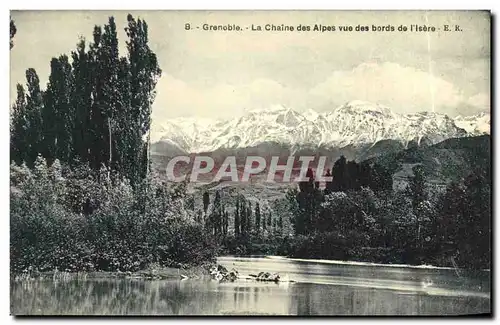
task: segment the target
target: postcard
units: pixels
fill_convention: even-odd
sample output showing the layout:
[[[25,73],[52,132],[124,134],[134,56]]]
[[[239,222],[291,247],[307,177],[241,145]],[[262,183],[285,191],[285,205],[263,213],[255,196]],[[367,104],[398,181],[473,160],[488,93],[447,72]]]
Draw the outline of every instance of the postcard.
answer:
[[[12,315],[247,316],[427,316],[491,315],[492,220],[491,199],[491,12],[483,11],[48,11],[23,10],[10,12],[10,294]]]

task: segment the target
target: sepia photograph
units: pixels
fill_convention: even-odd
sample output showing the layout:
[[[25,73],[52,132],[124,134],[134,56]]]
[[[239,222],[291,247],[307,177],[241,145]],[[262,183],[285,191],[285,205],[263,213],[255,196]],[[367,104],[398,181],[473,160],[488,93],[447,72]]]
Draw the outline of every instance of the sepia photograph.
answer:
[[[492,13],[485,10],[439,11],[230,10],[10,10],[10,115],[10,249],[10,315],[21,316],[492,316],[492,282],[491,57]]]

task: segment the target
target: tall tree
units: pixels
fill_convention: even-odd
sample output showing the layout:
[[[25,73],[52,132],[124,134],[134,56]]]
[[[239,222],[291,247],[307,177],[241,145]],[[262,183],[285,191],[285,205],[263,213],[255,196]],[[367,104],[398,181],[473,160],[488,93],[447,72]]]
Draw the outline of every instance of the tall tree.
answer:
[[[360,189],[359,172],[359,165],[354,161],[348,161],[346,164],[346,175],[345,183],[346,189],[351,190],[358,190]]]
[[[115,170],[119,170],[118,153],[117,147],[118,139],[117,135],[122,120],[117,117],[124,113],[118,111],[119,107],[120,90],[119,85],[118,78],[120,70],[119,62],[118,43],[116,25],[113,17],[109,17],[108,22],[104,27],[101,43],[100,54],[101,67],[100,76],[103,80],[102,97],[102,113],[104,117],[104,124],[102,138],[103,143],[102,147],[104,148],[103,153],[107,166]]]
[[[217,237],[221,235],[222,226],[223,210],[221,200],[220,192],[218,190],[215,195],[212,212],[212,217],[213,223],[212,221],[213,229],[213,234]]]
[[[206,223],[207,213],[208,208],[210,201],[210,197],[208,192],[206,190],[203,194],[203,212],[204,220]]]
[[[359,185],[362,187],[370,187],[373,191],[372,180],[372,173],[373,175],[372,169],[370,164],[366,162],[362,162],[359,167]]]
[[[450,244],[455,245],[460,239],[457,233],[461,227],[457,226],[458,222],[465,219],[464,214],[466,211],[466,206],[467,202],[466,197],[466,188],[464,185],[457,182],[452,182],[447,187],[446,192],[442,194],[439,201],[438,208],[437,232],[438,242],[441,246],[447,246]]]
[[[333,180],[330,184],[329,192],[346,191],[347,189],[347,175],[346,158],[342,155],[334,164],[333,168],[332,169],[332,174]]]
[[[299,182],[299,186],[300,192],[298,192],[296,198],[297,198],[298,208],[297,215],[295,219],[295,230],[297,234],[308,234],[314,230],[314,225],[316,224],[320,214],[320,206],[322,199],[322,195],[320,190],[314,183],[314,173],[310,167],[305,175],[309,180]]]
[[[264,212],[262,212],[262,225],[263,233],[264,233],[267,227],[266,213]]]
[[[465,180],[464,184],[467,188],[466,204],[465,206],[466,210],[464,214],[459,228],[460,244],[460,250],[468,261],[464,261],[466,265],[471,268],[490,268],[491,244],[491,177],[489,173],[489,167],[487,166],[475,169]]]
[[[239,200],[240,224],[240,234],[244,236],[247,234],[247,229],[248,231],[247,224],[247,216],[246,209],[243,198]]]
[[[107,155],[105,153],[107,144],[104,137],[108,130],[106,126],[105,113],[104,105],[105,105],[103,89],[106,78],[102,78],[103,71],[105,71],[104,64],[101,56],[102,38],[102,28],[99,26],[95,26],[93,33],[93,43],[90,44],[89,54],[90,68],[90,78],[92,86],[91,96],[92,100],[90,118],[92,122],[92,127],[90,130],[91,142],[92,144],[89,151],[90,160],[90,164],[93,170],[99,170],[102,164],[106,162]]]
[[[238,237],[240,236],[240,211],[239,196],[237,196],[236,199],[236,203],[234,221],[235,236]]]
[[[302,219],[301,216],[301,210],[299,206],[298,199],[298,192],[297,188],[289,188],[286,192],[285,196],[286,202],[287,211],[286,211],[289,216],[289,220],[293,228],[295,234],[300,234],[302,229],[301,224]],[[269,214],[266,219],[270,217]],[[267,222],[266,225],[267,227]]]
[[[116,25],[113,17],[109,17],[108,22],[103,28],[95,25],[92,39],[87,52],[85,42],[82,38],[71,55],[71,63],[66,55],[51,60],[51,72],[45,95],[40,89],[38,77],[33,69],[27,70],[26,110],[21,101],[16,107],[17,112],[25,112],[25,143],[30,146],[23,149],[25,157],[15,154],[14,158],[32,163],[40,151],[50,161],[58,158],[63,161],[76,162],[87,162],[94,171],[99,171],[102,165],[109,166],[107,170],[120,173],[130,179],[134,187],[144,179],[150,166],[148,140],[151,118],[151,109],[155,94],[154,90],[161,73],[156,56],[148,46],[148,27],[145,21],[127,15],[127,57],[119,57]],[[20,143],[19,132],[13,132],[13,143]],[[12,122],[12,129],[19,128],[22,122]],[[15,32],[15,25],[11,22],[11,40]],[[19,148],[14,148],[13,152],[20,152]]]
[[[92,104],[91,95],[92,91],[91,66],[89,55],[86,51],[85,39],[81,39],[77,45],[77,50],[71,53],[72,61],[72,68],[74,85],[71,97],[71,105],[74,111],[74,119],[72,135],[72,141],[73,151],[72,160],[77,160],[81,162],[88,162],[90,158],[89,155],[92,144],[92,139],[89,132],[92,128],[91,115],[91,108]]]
[[[252,226],[253,228],[252,221],[252,210],[251,203],[252,202],[248,201],[246,203],[246,213],[245,217],[246,221],[246,233],[249,234],[252,232]]]
[[[28,91],[26,99],[26,113],[27,125],[26,132],[27,158],[26,156],[28,166],[32,166],[41,150],[42,130],[41,112],[43,108],[43,94],[40,87],[39,77],[34,69],[30,68],[26,72],[27,85]]]
[[[324,194],[327,195],[330,193],[331,193],[332,187],[332,181],[326,181],[325,184]],[[325,177],[332,177],[330,169],[327,169],[325,175]]]
[[[229,215],[228,211],[224,210],[223,213],[223,234],[224,238],[226,238],[228,233],[229,219]]]
[[[43,130],[43,147],[42,152],[50,165],[55,158],[67,163],[74,154],[73,151],[72,134],[74,129],[75,114],[71,104],[72,91],[73,87],[72,70],[71,66],[66,55],[63,55],[58,58],[51,59],[51,72],[44,98],[44,105],[42,110]]]
[[[423,203],[427,198],[427,194],[425,180],[425,174],[422,165],[417,165],[413,167],[413,176],[410,178],[409,183],[407,188],[407,192],[411,200],[414,217],[415,217],[416,243],[419,246],[421,246],[420,239],[421,230],[422,214]]]
[[[140,19],[136,20],[130,13],[127,17],[128,25],[125,29],[128,37],[127,45],[129,64],[130,62],[130,109],[129,113],[131,122],[131,130],[134,130],[129,138],[130,143],[128,156],[137,159],[137,164],[141,164],[144,169],[144,150],[138,153],[137,149],[144,142],[142,138],[146,137],[146,155],[149,155],[149,135],[151,120],[151,109],[155,96],[155,87],[158,80],[161,75],[161,70],[159,67],[156,56],[151,50],[148,44],[148,26],[146,22]],[[141,175],[141,170],[136,177],[142,178],[146,175]],[[148,156],[145,161],[149,161]]]
[[[482,170],[476,169],[461,183],[451,183],[440,199],[438,212],[437,239],[436,245],[441,254],[457,257],[459,264],[467,268],[477,269],[490,267],[491,241],[491,179],[488,174],[488,166],[483,166]]]
[[[392,174],[388,170],[388,169],[383,166],[379,164],[374,164],[373,169],[372,167],[371,172],[370,179],[371,177],[370,186],[375,192],[384,191],[391,191],[393,184]]]
[[[260,229],[261,219],[261,214],[259,202],[256,203],[255,212],[255,229],[258,233]]]
[[[116,133],[117,125],[115,118],[118,114],[119,92],[119,88],[118,77],[120,68],[119,67],[118,44],[116,25],[113,17],[109,17],[108,23],[104,27],[104,33],[100,26],[95,26],[93,36],[94,41],[91,45],[89,53],[91,58],[92,72],[91,78],[94,85],[92,93],[93,102],[92,105],[91,117],[93,128],[93,141],[91,149],[92,165],[94,169],[98,169],[102,164],[115,170],[118,169],[116,160],[117,156],[113,157],[113,152],[117,153],[116,143],[118,142]],[[142,146],[138,144],[135,149],[141,151]],[[136,160],[136,165],[140,162]]]
[[[135,165],[137,161],[135,155],[132,160],[128,155],[131,151],[130,146],[134,144],[136,139],[138,130],[130,130],[134,123],[130,116],[131,104],[131,88],[130,65],[127,58],[121,57],[118,66],[118,77],[117,86],[119,95],[115,107],[118,113],[114,116],[113,125],[115,126],[113,140],[115,144],[115,149],[113,152],[113,156],[116,162],[115,166],[119,171],[130,179],[137,178],[134,174],[137,169]]]
[[[17,97],[12,109],[11,121],[10,126],[11,140],[10,149],[11,155],[10,159],[20,165],[27,160],[27,154],[29,146],[26,136],[28,125],[26,96],[24,88],[21,84],[17,84]]]

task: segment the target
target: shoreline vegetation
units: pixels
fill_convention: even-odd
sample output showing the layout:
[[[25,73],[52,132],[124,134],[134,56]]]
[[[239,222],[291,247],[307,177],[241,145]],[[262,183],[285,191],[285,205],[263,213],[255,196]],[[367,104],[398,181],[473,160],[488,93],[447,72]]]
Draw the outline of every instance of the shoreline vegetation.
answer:
[[[150,145],[151,112],[157,82],[161,73],[155,54],[148,45],[148,27],[146,22],[128,15],[126,31],[126,56],[119,57],[116,23],[112,16],[104,26],[95,26],[91,43],[81,39],[69,56],[65,54],[52,58],[48,84],[42,89],[37,72],[32,68],[26,70],[26,86],[17,84],[17,97],[11,111],[10,224],[10,272],[12,278],[57,271],[80,274],[115,272],[122,274],[136,274],[153,266],[158,269],[197,269],[225,254],[249,255],[253,254],[280,255],[301,258],[362,261],[389,264],[428,264],[458,268],[484,269],[490,267],[491,166],[480,166],[439,192],[428,185],[425,170],[418,165],[413,167],[413,174],[404,190],[393,190],[394,166],[346,160],[342,155],[326,173],[334,179],[322,188],[315,182],[313,170],[306,172],[311,181],[299,182],[297,188],[290,187],[281,199],[270,202],[243,192],[230,193],[219,190],[189,190],[186,182],[168,183],[152,168]]]
[[[190,280],[206,280],[215,279],[221,281],[227,281],[228,270],[216,263],[208,263],[198,266],[186,266],[181,268],[171,267],[160,267],[157,265],[153,265],[143,270],[133,272],[129,271],[125,272],[117,271],[98,271],[76,272],[59,271],[31,272],[31,271],[19,273],[11,276],[11,281],[18,282],[23,281],[44,280],[63,281],[95,279],[119,279],[142,280],[177,280],[181,281]],[[255,255],[249,257],[260,257],[274,259],[286,259],[292,261],[324,263],[338,265],[353,265],[373,267],[386,267],[428,269],[455,270],[457,273],[466,269],[429,265],[385,264],[362,261],[344,261],[334,260],[312,259],[291,258],[284,256],[275,256]],[[239,279],[258,279],[258,276],[253,274],[240,276],[237,269],[230,270],[237,276],[229,281]],[[224,274],[224,278],[218,279],[213,270],[217,270]],[[486,272],[492,272],[489,268],[475,271]],[[279,273],[277,279],[265,280],[272,282],[279,282]],[[264,272],[260,272],[260,274],[264,275]]]
[[[74,171],[60,166],[56,161],[50,168],[40,156],[32,170],[25,166],[11,166],[11,271],[13,275],[50,272],[56,269],[66,272],[141,272],[153,264],[158,268],[170,268],[187,269],[215,261],[216,256],[231,254],[246,255],[279,255],[295,258],[322,259],[387,264],[426,264],[456,268],[470,268],[485,269],[487,259],[475,259],[466,263],[454,254],[440,254],[446,250],[431,253],[439,242],[430,242],[430,246],[412,247],[407,237],[400,247],[364,247],[369,242],[355,226],[347,232],[350,237],[338,232],[317,232],[301,235],[296,234],[284,235],[283,227],[277,222],[262,234],[262,225],[269,223],[266,219],[259,221],[261,226],[257,227],[255,214],[265,218],[266,214],[248,208],[247,203],[239,201],[234,221],[239,220],[239,234],[235,236],[236,229],[229,230],[228,213],[219,207],[220,201],[207,204],[206,214],[200,217],[194,207],[184,204],[190,200],[183,183],[169,187],[155,179],[150,179],[142,189],[155,194],[146,196],[135,193],[126,181],[98,182],[92,178],[92,172],[75,177]],[[89,212],[74,210],[74,194],[83,196],[80,202],[100,202]],[[374,244],[376,226],[366,229]],[[142,210],[137,207],[139,202],[147,205],[147,209]],[[410,223],[405,229],[413,230]],[[296,202],[293,195],[290,202]],[[203,195],[209,201],[209,195]],[[106,169],[101,174],[107,175]]]
[[[72,280],[103,279],[130,279],[153,280],[178,280],[197,279],[201,280],[210,278],[209,269],[209,265],[205,266],[201,266],[184,268],[165,267],[159,268],[149,268],[139,271],[132,272],[110,271],[99,271],[75,272],[57,271],[35,272],[28,272],[17,274],[12,277],[12,281],[17,282],[21,281],[42,280],[67,281]]]

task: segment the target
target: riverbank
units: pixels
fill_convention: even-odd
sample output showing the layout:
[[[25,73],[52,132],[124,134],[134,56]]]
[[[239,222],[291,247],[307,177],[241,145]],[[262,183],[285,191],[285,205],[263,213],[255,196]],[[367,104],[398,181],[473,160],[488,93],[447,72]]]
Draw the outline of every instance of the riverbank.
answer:
[[[47,279],[64,281],[67,280],[75,280],[79,279],[83,280],[92,279],[133,279],[156,280],[177,279],[181,280],[186,279],[210,279],[209,270],[214,264],[204,264],[204,265],[179,268],[169,267],[152,267],[139,271],[134,272],[108,271],[91,271],[79,272],[53,271],[39,272],[35,271],[16,274],[11,274],[11,280],[16,282],[20,281],[39,280]]]
[[[490,313],[490,274],[465,272],[458,277],[454,270],[363,265],[351,265],[292,260],[284,258],[220,256],[216,263],[230,270],[236,269],[240,276],[238,282],[190,279],[184,281],[177,275],[178,269],[172,268],[162,271],[175,278],[164,280],[154,280],[110,278],[112,273],[103,274],[107,278],[62,281],[42,280],[12,282],[10,287],[11,313],[15,315],[148,315],[263,315],[388,315],[456,315]],[[275,273],[290,281],[268,282],[257,281],[246,277],[260,272]],[[86,277],[103,275],[89,273]],[[179,269],[179,274],[188,274]]]
[[[382,265],[407,265],[418,267],[425,265],[431,265],[435,267],[455,269],[489,269],[489,260],[482,263],[473,263],[466,259],[464,255],[447,247],[441,247],[433,249],[420,249],[411,245],[396,247],[381,247],[361,246],[359,242],[337,233],[322,233],[305,236],[297,236],[291,237],[279,235],[266,238],[253,237],[245,242],[233,240],[225,243],[224,255],[251,256],[270,256],[277,255],[297,259],[341,261],[351,263],[372,263]]]

